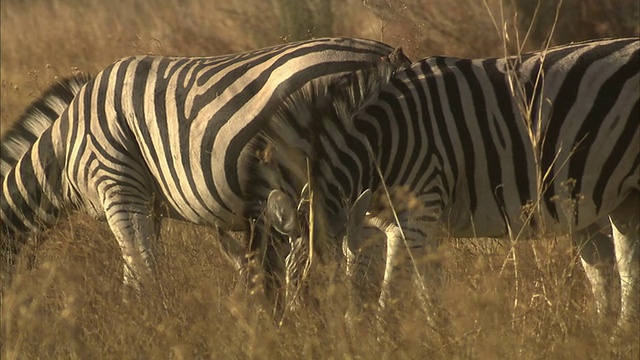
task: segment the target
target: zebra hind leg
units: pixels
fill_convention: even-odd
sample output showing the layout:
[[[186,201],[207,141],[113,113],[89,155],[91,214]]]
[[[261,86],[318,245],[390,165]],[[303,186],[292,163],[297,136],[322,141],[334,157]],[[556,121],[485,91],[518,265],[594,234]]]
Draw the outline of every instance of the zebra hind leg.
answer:
[[[386,226],[382,221],[376,218],[367,216],[361,228],[352,230],[348,232],[342,247],[344,259],[343,260],[345,272],[349,285],[348,291],[349,297],[349,303],[345,318],[352,327],[361,319],[368,318],[367,309],[370,305],[377,304],[380,297],[385,264],[384,253],[387,239],[384,230]]]
[[[620,275],[621,295],[621,306],[619,324],[621,328],[631,327],[632,331],[637,334],[640,311],[640,211],[639,207],[640,201],[640,191],[635,191],[629,196],[609,215],[612,227],[618,271]]]

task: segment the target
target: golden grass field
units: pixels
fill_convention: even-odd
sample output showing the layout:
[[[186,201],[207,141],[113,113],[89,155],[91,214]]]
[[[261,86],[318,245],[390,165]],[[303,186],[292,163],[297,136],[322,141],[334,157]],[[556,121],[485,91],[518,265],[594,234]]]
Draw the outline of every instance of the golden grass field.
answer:
[[[427,315],[419,307],[407,306],[394,311],[402,322],[389,333],[379,334],[370,315],[363,317],[350,328],[343,315],[347,305],[345,280],[334,262],[317,269],[310,286],[309,304],[289,317],[281,327],[256,312],[235,270],[224,260],[211,230],[165,220],[160,243],[156,244],[159,291],[147,291],[139,301],[123,302],[121,294],[122,263],[117,245],[107,226],[79,213],[48,231],[38,246],[25,246],[14,269],[2,264],[2,300],[0,352],[3,359],[69,358],[88,359],[197,359],[201,358],[314,359],[564,359],[640,359],[640,339],[633,333],[611,344],[612,327],[598,323],[589,285],[569,238],[548,238],[531,241],[443,239],[441,249],[433,259],[441,263],[444,277],[438,291],[448,324],[439,329],[427,326]],[[311,36],[342,35],[379,39],[395,46],[403,46],[414,60],[432,54],[464,56],[502,56],[503,36],[497,31],[489,11],[500,25],[500,0],[461,0],[452,5],[447,0],[369,1],[381,5],[375,13],[358,1],[287,0],[210,2],[203,0],[108,0],[1,0],[1,122],[3,132],[54,78],[76,71],[95,73],[121,56],[143,53],[174,55],[213,55],[247,50]],[[597,37],[639,35],[638,1],[564,1],[553,38],[560,42]],[[548,2],[538,10],[541,20],[532,31],[524,48],[535,49],[548,31],[556,7]],[[518,8],[518,22],[513,16],[518,0],[502,6],[512,50],[518,40],[513,29],[532,16],[532,9]]]

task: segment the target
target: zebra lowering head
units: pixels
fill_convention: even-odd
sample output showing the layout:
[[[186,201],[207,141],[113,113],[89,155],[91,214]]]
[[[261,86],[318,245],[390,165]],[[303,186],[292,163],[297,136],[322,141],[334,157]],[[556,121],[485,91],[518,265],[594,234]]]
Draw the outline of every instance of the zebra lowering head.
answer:
[[[320,258],[331,250],[327,246],[340,249],[340,244],[351,227],[346,219],[353,219],[353,228],[361,226],[371,193],[363,187],[353,200],[341,201],[328,205],[323,201],[324,193],[338,189],[323,187],[329,183],[322,181],[315,182],[314,174],[318,172],[315,151],[324,151],[323,145],[312,143],[320,139],[309,136],[317,128],[322,129],[321,122],[336,120],[347,113],[340,112],[331,119],[324,118],[325,113],[316,114],[316,110],[335,105],[336,111],[353,107],[385,84],[397,66],[389,61],[385,61],[336,79],[329,79],[308,84],[289,98],[269,124],[252,142],[246,153],[258,155],[244,157],[250,162],[245,168],[253,170],[249,175],[245,184],[248,203],[255,207],[253,212],[265,208],[260,195],[277,188],[278,197],[273,197],[289,204],[289,209],[296,203],[297,211],[288,211],[290,224],[299,224],[302,231],[293,233],[286,231],[280,231],[288,235],[291,250],[286,259],[285,304],[294,304],[300,287],[312,261],[311,257]],[[333,104],[334,97],[328,94],[343,93],[337,98],[352,105]],[[294,114],[299,114],[298,119],[306,122],[297,124],[288,117]],[[325,211],[324,206],[332,206],[334,212]],[[344,199],[349,199],[350,195],[344,194]],[[313,201],[317,195],[321,201]]]
[[[285,260],[285,277],[284,282],[285,286],[284,303],[284,307],[283,311],[290,309],[296,305],[301,282],[307,278],[310,267],[313,260],[313,246],[308,224],[301,224],[300,207],[293,203],[292,198],[280,190],[274,189],[269,194],[265,208],[265,214],[268,224],[288,239],[289,248]]]
[[[371,40],[347,38],[322,38],[276,46],[244,53],[207,57],[134,56],[121,59],[106,67],[82,87],[59,118],[37,138],[11,168],[3,166],[1,220],[12,235],[26,235],[42,227],[52,226],[68,210],[82,211],[106,222],[116,238],[122,254],[124,283],[138,289],[155,286],[154,258],[150,246],[158,238],[161,220],[166,217],[215,228],[221,233],[256,229],[257,236],[249,238],[249,246],[231,246],[233,255],[262,265],[264,255],[277,271],[279,265],[273,244],[282,243],[278,233],[267,228],[262,218],[264,209],[249,202],[264,206],[271,190],[280,188],[287,194],[294,194],[285,187],[261,188],[254,199],[246,196],[245,175],[252,172],[244,158],[251,141],[267,126],[272,114],[286,97],[310,82],[337,78],[374,63],[379,63],[394,50],[387,45]]]
[[[294,310],[300,306],[300,294],[306,287],[306,282],[318,250],[322,254],[323,250],[322,245],[316,246],[316,235],[322,234],[322,229],[316,231],[314,226],[321,226],[322,222],[312,214],[313,196],[311,189],[302,198],[297,206],[291,201],[291,197],[278,190],[273,190],[269,195],[265,209],[265,215],[269,224],[289,240],[290,248],[285,260],[285,298],[283,311]],[[365,190],[355,201],[348,211],[348,222],[343,234],[342,250],[344,257],[343,265],[348,280],[352,283],[349,287],[350,305],[350,312],[354,311],[362,301],[362,295],[368,287],[366,282],[374,283],[373,288],[380,289],[382,277],[377,278],[375,272],[372,268],[381,263],[376,258],[376,253],[385,242],[379,240],[382,226],[376,219],[370,219],[365,216],[371,200],[371,194],[370,190]],[[355,287],[360,291],[354,292]],[[310,189],[306,186],[303,190]]]
[[[270,224],[289,239],[290,250],[285,260],[285,297],[282,321],[288,311],[295,310],[302,304],[301,294],[308,288],[307,280],[313,265],[328,260],[320,258],[325,253],[334,253],[322,243],[338,241],[337,236],[331,239],[323,238],[323,219],[315,217],[313,213],[313,192],[308,183],[303,189],[303,196],[296,208],[290,198],[279,190],[272,190],[266,205],[265,215]],[[379,292],[382,284],[382,256],[385,234],[381,229],[388,227],[378,219],[367,216],[372,196],[371,191],[367,189],[351,205],[345,204],[347,211],[347,225],[341,234],[342,240],[343,268],[348,281],[349,305],[346,316],[351,321],[362,308],[364,301],[372,299],[369,294]],[[321,242],[318,246],[315,241]],[[320,261],[314,260],[319,257]],[[320,229],[316,230],[317,225]]]
[[[640,39],[630,38],[592,41],[567,45],[507,58],[465,59],[439,56],[426,58],[396,72],[386,84],[361,101],[355,101],[351,91],[317,91],[313,102],[308,94],[295,94],[286,101],[276,123],[289,124],[295,133],[286,138],[309,144],[306,155],[313,164],[311,180],[319,190],[316,199],[330,227],[327,231],[336,233],[347,223],[341,203],[346,199],[353,201],[365,189],[389,194],[402,188],[419,206],[392,212],[396,230],[387,231],[386,265],[380,303],[383,309],[400,300],[415,280],[428,303],[437,298],[429,279],[438,278],[438,267],[425,259],[429,249],[435,247],[434,238],[437,229],[444,228],[454,237],[508,237],[519,239],[548,235],[571,234],[576,242],[593,288],[599,312],[609,317],[610,305],[617,301],[621,309],[619,325],[637,324],[640,287],[640,245],[638,204],[640,200],[640,134],[638,116],[640,109]],[[616,263],[620,277],[621,299],[614,300],[615,291],[605,291],[615,285],[605,273]],[[601,235],[599,223],[606,219],[611,225],[614,246],[607,246],[608,236]],[[351,88],[358,89],[362,85],[355,74]],[[399,208],[388,195],[388,208]],[[280,141],[273,147],[287,147],[287,141]]]
[[[59,80],[46,89],[40,97],[30,105],[9,130],[3,134],[0,146],[0,178],[3,184],[7,175],[40,137],[66,109],[84,84],[91,80],[89,75],[80,73]],[[13,256],[18,250],[19,245],[18,241],[23,241],[27,238],[15,239],[9,239],[13,222],[5,220],[3,213],[2,222],[2,247],[2,253],[6,258],[8,266],[13,263]],[[33,228],[32,231],[37,232],[40,228]]]

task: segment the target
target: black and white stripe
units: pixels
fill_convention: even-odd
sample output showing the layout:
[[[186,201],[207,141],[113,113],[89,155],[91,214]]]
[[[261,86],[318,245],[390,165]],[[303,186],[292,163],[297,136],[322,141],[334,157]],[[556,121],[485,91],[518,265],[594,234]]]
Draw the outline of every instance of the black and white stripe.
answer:
[[[454,237],[509,237],[519,239],[548,234],[572,233],[579,246],[601,310],[608,306],[601,300],[613,296],[610,292],[602,295],[605,263],[613,264],[613,247],[606,247],[607,237],[599,233],[598,221],[608,216],[612,225],[616,260],[622,284],[622,320],[637,316],[640,271],[638,206],[640,185],[640,40],[634,38],[595,41],[572,44],[514,57],[486,59],[463,59],[447,57],[429,57],[393,74],[383,65],[339,81],[337,87],[307,87],[286,100],[268,137],[281,152],[300,153],[311,159],[318,209],[324,211],[324,229],[333,237],[345,232],[347,208],[366,188],[383,195],[383,208],[393,207],[396,213],[370,212],[393,226],[387,229],[387,260],[380,303],[384,306],[401,292],[396,278],[418,273],[424,276],[434,270],[420,260],[434,243],[434,233],[442,226]],[[302,165],[283,159],[282,168],[299,169]]]
[[[387,59],[393,48],[375,41],[346,38],[326,38],[286,44],[239,54],[198,58],[143,56],[124,58],[107,67],[85,85],[55,123],[44,131],[18,162],[5,172],[3,164],[1,216],[3,228],[7,234],[2,240],[16,246],[22,236],[53,225],[66,210],[79,209],[107,221],[118,241],[125,260],[125,281],[137,286],[152,274],[153,260],[148,244],[158,236],[159,219],[164,216],[215,227],[221,230],[246,230],[251,218],[257,218],[261,213],[247,210],[242,184],[247,172],[243,156],[257,156],[244,150],[250,141],[266,124],[282,99],[311,81],[335,77]],[[12,132],[3,137],[3,144],[12,139]],[[262,195],[263,204],[267,197],[267,192]]]
[[[45,90],[38,100],[34,101],[24,112],[10,129],[3,133],[0,148],[0,178],[4,182],[5,177],[37,140],[55,121],[66,109],[84,84],[90,80],[90,76],[83,74],[77,74],[58,81]],[[0,248],[5,255],[16,251],[16,244],[3,238]],[[11,256],[5,258],[9,263],[13,262]]]

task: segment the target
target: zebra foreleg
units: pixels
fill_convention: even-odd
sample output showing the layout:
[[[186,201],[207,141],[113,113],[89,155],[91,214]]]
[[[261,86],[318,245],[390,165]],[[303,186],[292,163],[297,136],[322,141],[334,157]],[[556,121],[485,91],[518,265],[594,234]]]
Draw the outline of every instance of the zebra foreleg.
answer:
[[[125,197],[125,191],[114,185],[104,198],[108,199],[104,207],[107,223],[117,239],[124,260],[123,279],[124,285],[139,293],[142,290],[155,285],[155,261],[151,249],[151,243],[159,237],[160,220],[155,216],[151,202],[148,197],[144,197],[139,194],[132,195],[128,193]]]
[[[349,305],[346,316],[347,322],[352,325],[367,304],[373,304],[379,301],[384,271],[384,248],[386,241],[386,233],[382,230],[387,228],[379,219],[372,217],[367,217],[361,228],[349,231],[342,245],[346,278],[349,280]]]
[[[271,241],[272,235],[266,225],[263,218],[258,221],[251,222],[247,232],[248,245],[248,249],[241,273],[246,280],[246,285],[252,301],[260,313],[269,313],[271,317],[277,321],[281,318],[282,308],[281,284],[284,282],[284,254],[288,251],[283,251],[280,244],[275,241]]]
[[[384,275],[379,303],[381,310],[387,311],[396,303],[406,297],[413,274],[412,267],[416,264],[413,264],[413,254],[407,250],[407,243],[400,227],[393,225],[388,228],[385,232],[387,236],[387,254]]]
[[[630,195],[610,214],[618,270],[620,275],[621,293],[621,312],[619,320],[620,327],[632,326],[632,330],[637,331],[640,312],[640,207],[640,192],[635,191]]]
[[[591,284],[592,290],[596,303],[596,309],[602,320],[606,320],[612,315],[613,307],[612,308],[613,301],[614,273],[615,259],[614,246],[613,241],[602,231],[609,230],[609,226],[604,226],[599,223],[594,223],[588,227],[572,234],[572,239],[580,254],[583,267],[588,278]]]
[[[384,322],[393,322],[384,326],[393,328],[393,323],[397,320],[395,315],[396,309],[402,310],[414,300],[418,300],[421,308],[427,316],[427,325],[447,336],[444,330],[448,329],[449,320],[442,308],[437,292],[442,280],[442,272],[441,259],[434,255],[438,247],[434,235],[435,223],[421,221],[405,220],[400,219],[400,226],[393,224],[387,227],[385,231],[387,235],[387,246],[385,270],[379,304],[381,314],[380,319]]]

